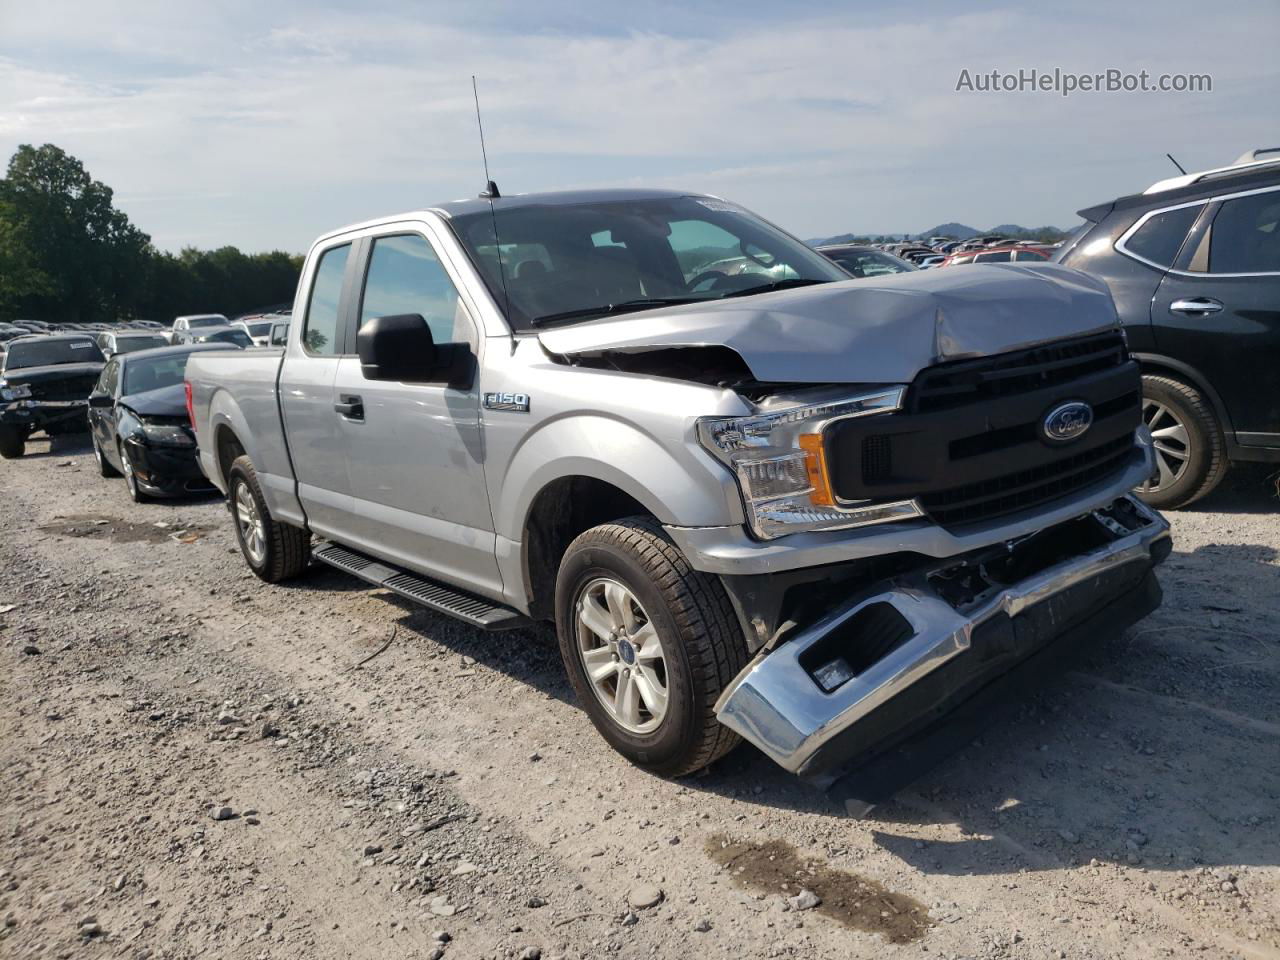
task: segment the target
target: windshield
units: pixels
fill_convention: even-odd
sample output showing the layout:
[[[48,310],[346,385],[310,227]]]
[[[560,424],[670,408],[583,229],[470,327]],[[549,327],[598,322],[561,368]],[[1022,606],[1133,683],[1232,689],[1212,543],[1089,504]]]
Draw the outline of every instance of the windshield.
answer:
[[[6,371],[19,368],[61,364],[103,362],[105,358],[95,343],[89,338],[81,339],[16,341],[10,343],[5,364]]]
[[[174,386],[183,382],[186,363],[190,353],[180,353],[151,358],[136,358],[125,363],[122,395],[131,395]]]
[[[718,299],[788,286],[848,279],[840,270],[808,247],[732,204],[706,198],[683,197],[590,203],[517,206],[456,217],[451,221],[459,238],[480,269],[498,305],[507,305],[511,325],[523,329],[558,320],[572,321],[675,303]],[[494,241],[495,220],[501,247]]]
[[[918,268],[908,261],[890,254],[874,250],[866,251],[833,251],[825,254],[856,278],[863,278],[913,271]]]
[[[116,353],[127,353],[147,349],[170,346],[162,336],[152,335],[144,336],[116,336]]]
[[[193,317],[188,319],[188,327],[193,329],[198,328],[224,326],[229,322],[224,316],[217,315],[202,317]]]

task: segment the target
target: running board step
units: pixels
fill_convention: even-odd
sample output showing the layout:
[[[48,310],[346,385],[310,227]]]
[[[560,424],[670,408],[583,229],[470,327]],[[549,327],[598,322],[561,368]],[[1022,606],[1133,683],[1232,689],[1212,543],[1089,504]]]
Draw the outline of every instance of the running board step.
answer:
[[[504,630],[528,626],[531,620],[514,610],[383,563],[351,549],[330,543],[312,551],[315,559],[435,611],[449,615],[484,630]]]

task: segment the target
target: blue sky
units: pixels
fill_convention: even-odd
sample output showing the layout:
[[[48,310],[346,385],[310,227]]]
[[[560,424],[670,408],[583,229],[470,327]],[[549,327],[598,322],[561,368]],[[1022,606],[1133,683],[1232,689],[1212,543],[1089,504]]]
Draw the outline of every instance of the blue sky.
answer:
[[[1279,5],[1273,0],[1216,3],[1211,14],[1192,3],[820,2],[499,3],[145,2],[0,2],[0,156],[22,143],[57,142],[117,191],[117,203],[163,248],[233,244],[245,249],[304,250],[314,235],[344,223],[478,192],[482,183],[469,77],[478,74],[493,176],[506,192],[615,185],[676,187],[728,196],[805,237],[856,231],[923,230],[943,221],[1071,225],[1076,210],[1175,173],[1163,154],[1170,150],[1188,169],[1226,163],[1248,148],[1280,143]],[[1211,73],[1213,92],[1143,94],[957,93],[959,72],[1055,68],[1082,73],[1105,70]]]

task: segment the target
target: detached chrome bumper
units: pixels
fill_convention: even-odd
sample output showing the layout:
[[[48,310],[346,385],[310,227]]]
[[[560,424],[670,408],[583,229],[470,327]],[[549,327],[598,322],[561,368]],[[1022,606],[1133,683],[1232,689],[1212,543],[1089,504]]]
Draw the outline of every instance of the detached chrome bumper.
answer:
[[[869,756],[959,704],[994,679],[1093,617],[1123,628],[1155,608],[1160,596],[1150,570],[1172,550],[1168,522],[1135,498],[1126,496],[1085,516],[1007,545],[1003,550],[986,551],[920,569],[877,585],[753,660],[723,693],[716,705],[717,718],[791,772],[816,777],[854,757]]]

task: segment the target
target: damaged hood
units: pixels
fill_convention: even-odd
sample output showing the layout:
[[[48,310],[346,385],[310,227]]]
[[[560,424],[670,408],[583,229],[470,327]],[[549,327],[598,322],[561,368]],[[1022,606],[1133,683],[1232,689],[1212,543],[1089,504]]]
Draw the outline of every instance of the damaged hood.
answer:
[[[624,353],[631,354],[685,347],[727,347],[738,353],[758,381],[782,383],[907,383],[922,369],[940,362],[1006,352],[1052,340],[1100,332],[1117,326],[1116,311],[1106,284],[1086,274],[1056,265],[969,265],[812,286],[766,294],[658,309],[541,332],[538,340],[550,353],[571,357]]]

